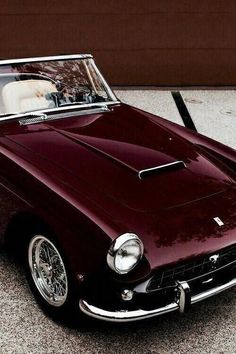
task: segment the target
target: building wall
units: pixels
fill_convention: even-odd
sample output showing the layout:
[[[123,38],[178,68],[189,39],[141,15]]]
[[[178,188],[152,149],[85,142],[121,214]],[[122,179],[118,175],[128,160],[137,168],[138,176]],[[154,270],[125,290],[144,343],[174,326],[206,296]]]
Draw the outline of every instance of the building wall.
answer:
[[[105,0],[49,0],[34,1],[30,0],[1,0],[0,9],[0,58],[7,58],[46,55],[63,53],[92,53],[109,82],[114,85],[236,85],[236,1],[232,0]]]

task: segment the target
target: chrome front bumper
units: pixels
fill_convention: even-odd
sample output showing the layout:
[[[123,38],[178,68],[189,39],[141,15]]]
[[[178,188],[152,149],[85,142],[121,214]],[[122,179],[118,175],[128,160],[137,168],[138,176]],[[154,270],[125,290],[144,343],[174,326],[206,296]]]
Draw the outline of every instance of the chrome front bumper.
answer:
[[[128,310],[110,311],[99,308],[90,304],[86,300],[80,299],[79,306],[82,312],[89,316],[102,320],[114,322],[128,322],[140,320],[149,318],[157,316],[177,310],[181,312],[185,312],[190,305],[198,302],[208,298],[232,287],[236,286],[236,277],[234,279],[224,284],[211,289],[196,295],[191,296],[190,288],[187,282],[179,282],[176,286],[179,294],[178,301],[169,304],[163,307],[158,308],[151,310],[145,310],[141,309],[129,311]]]

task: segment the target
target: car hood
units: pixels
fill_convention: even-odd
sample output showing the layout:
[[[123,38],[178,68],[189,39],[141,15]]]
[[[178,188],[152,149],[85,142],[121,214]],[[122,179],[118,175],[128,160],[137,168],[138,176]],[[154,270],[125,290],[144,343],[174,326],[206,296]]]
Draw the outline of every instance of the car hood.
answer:
[[[150,212],[192,202],[220,192],[227,188],[231,183],[230,178],[198,151],[196,147],[179,136],[160,125],[155,117],[151,115],[125,105],[118,105],[108,112],[54,120],[38,124],[23,126],[8,134],[8,138],[27,149],[65,170],[77,180],[73,179],[74,189],[80,189],[80,179],[90,185],[93,192],[92,199],[97,200],[96,190],[103,193],[117,202],[128,208],[144,212]],[[155,174],[139,179],[139,171],[176,162],[183,161],[185,166],[180,164],[179,168],[167,170],[157,170]]]

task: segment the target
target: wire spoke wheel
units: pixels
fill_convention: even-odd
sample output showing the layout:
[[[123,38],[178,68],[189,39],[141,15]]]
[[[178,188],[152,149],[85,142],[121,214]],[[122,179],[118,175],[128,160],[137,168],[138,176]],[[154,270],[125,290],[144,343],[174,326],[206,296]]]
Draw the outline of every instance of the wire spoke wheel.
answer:
[[[42,296],[49,304],[53,306],[58,307],[62,306],[65,302],[67,298],[68,292],[68,281],[65,267],[62,259],[59,252],[52,242],[45,237],[40,235],[36,235],[38,236],[33,237],[29,244],[28,253],[28,259],[32,277],[35,284],[38,290]]]

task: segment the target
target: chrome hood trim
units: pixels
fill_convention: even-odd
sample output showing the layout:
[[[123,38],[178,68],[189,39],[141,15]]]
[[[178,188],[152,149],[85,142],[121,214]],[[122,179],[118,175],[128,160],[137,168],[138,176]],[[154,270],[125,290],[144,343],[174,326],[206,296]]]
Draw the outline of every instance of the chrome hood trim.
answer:
[[[181,161],[177,161],[175,162],[174,162],[158,166],[146,169],[139,171],[138,176],[141,179],[150,175],[152,175],[160,171],[165,171],[174,169],[179,168],[186,168],[186,166],[185,162]]]

